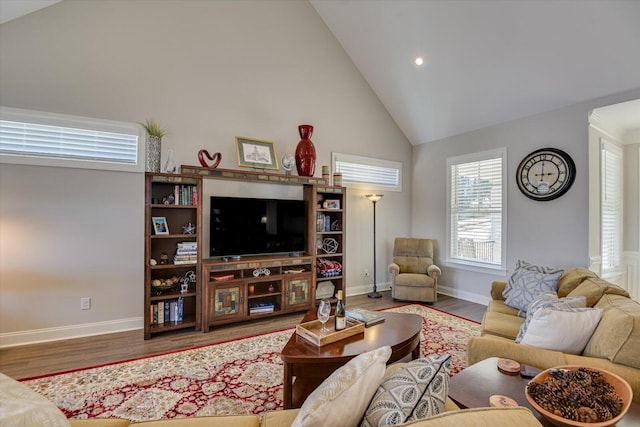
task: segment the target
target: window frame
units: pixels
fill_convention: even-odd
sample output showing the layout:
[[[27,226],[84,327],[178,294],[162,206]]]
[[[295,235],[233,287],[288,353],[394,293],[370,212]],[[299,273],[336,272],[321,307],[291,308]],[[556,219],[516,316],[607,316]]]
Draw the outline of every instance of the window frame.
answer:
[[[623,269],[623,240],[624,218],[624,152],[623,147],[611,140],[600,136],[600,148],[601,152],[600,161],[600,242],[601,264],[601,274],[603,278],[611,278],[620,275]],[[605,253],[605,237],[604,233],[605,223],[605,208],[611,204],[606,202],[607,192],[607,181],[613,174],[618,175],[614,177],[615,182],[608,184],[617,189],[618,201],[616,221],[617,225],[615,232],[616,248],[616,253],[613,259],[618,262],[612,266],[604,265],[608,257]],[[606,166],[607,164],[607,151],[618,157],[618,171],[614,170],[612,174],[607,174]]]
[[[143,128],[138,124],[78,116],[39,111],[13,108],[0,106],[0,120],[66,128],[131,135],[137,137],[135,159],[133,163],[118,162],[117,160],[100,160],[50,155],[33,155],[18,153],[8,153],[0,152],[0,164],[11,164],[73,168],[131,172],[144,172],[145,141],[146,135]]]
[[[497,274],[506,276],[507,270],[506,266],[507,240],[507,147],[446,158],[446,235],[445,248],[446,252],[445,265],[447,266],[479,272]],[[500,260],[499,264],[459,258],[454,257],[451,255],[454,242],[452,242],[453,234],[452,230],[453,220],[452,200],[453,196],[452,168],[458,165],[495,159],[500,159],[501,169],[501,211]]]
[[[343,186],[351,188],[356,188],[396,192],[402,192],[403,170],[403,166],[402,162],[342,153],[332,152],[332,172],[340,172],[337,167],[337,163],[340,162],[362,165],[364,170],[367,167],[379,167],[397,170],[397,183],[394,185],[387,185],[377,182],[371,182],[353,181],[343,174],[342,179]]]

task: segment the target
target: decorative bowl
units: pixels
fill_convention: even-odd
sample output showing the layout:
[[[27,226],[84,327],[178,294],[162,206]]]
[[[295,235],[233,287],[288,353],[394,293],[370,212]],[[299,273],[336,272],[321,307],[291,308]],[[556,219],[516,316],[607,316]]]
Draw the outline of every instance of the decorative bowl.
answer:
[[[553,424],[560,427],[606,427],[613,426],[620,421],[627,411],[632,401],[633,393],[629,384],[619,376],[605,370],[586,366],[574,365],[564,365],[544,370],[529,381],[534,383],[543,384],[547,378],[553,375],[550,371],[557,370],[562,370],[575,371],[581,368],[586,368],[600,373],[608,383],[612,386],[616,393],[622,401],[622,407],[618,415],[608,420],[599,422],[581,422],[562,417],[551,412],[539,405],[534,399],[529,391],[529,387],[526,388],[525,393],[527,399],[533,408]]]

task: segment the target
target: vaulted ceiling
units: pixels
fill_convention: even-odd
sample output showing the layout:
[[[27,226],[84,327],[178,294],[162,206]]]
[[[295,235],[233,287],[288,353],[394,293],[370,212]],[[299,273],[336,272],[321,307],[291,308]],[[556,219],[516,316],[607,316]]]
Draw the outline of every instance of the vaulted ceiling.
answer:
[[[412,144],[420,144],[616,93],[640,88],[640,1],[600,0],[498,0],[424,0],[340,1],[310,0],[313,5]],[[416,56],[425,59],[422,67],[414,64]],[[640,111],[636,111],[637,123],[640,123]]]
[[[608,95],[640,88],[640,0],[377,0],[309,0],[412,144],[417,145]],[[60,0],[0,0],[0,23],[58,2]],[[640,112],[634,110],[625,114],[640,122]],[[414,62],[417,57],[423,58],[424,64],[418,67]]]

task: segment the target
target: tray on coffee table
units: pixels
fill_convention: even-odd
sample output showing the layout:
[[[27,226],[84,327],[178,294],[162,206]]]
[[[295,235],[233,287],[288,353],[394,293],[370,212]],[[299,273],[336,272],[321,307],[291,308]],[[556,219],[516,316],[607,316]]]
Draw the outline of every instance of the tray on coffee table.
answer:
[[[331,316],[325,325],[327,332],[321,333],[322,323],[318,320],[314,320],[296,325],[296,334],[317,346],[321,346],[341,340],[364,332],[365,327],[364,323],[352,318],[346,318],[346,325],[345,329],[338,331],[335,330],[335,316]]]

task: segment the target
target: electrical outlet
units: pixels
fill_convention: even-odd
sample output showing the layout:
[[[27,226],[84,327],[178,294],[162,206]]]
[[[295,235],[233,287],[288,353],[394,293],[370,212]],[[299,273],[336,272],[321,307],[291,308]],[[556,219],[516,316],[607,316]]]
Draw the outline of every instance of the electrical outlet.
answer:
[[[364,276],[367,277],[369,276],[369,272],[368,269],[365,268],[364,271]]]
[[[81,310],[90,310],[91,308],[91,298],[89,297],[84,297],[80,299],[80,306]]]

